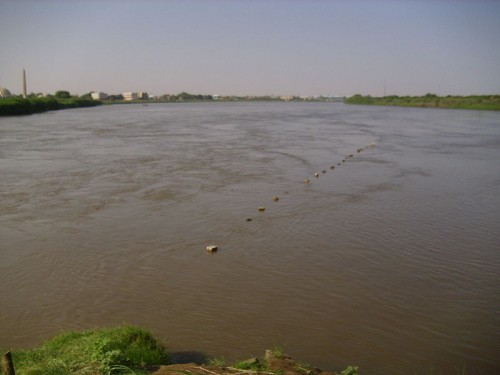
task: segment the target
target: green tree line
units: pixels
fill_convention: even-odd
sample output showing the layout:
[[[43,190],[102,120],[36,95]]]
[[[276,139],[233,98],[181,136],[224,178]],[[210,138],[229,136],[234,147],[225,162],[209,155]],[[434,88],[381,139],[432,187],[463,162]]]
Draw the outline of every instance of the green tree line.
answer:
[[[357,94],[346,99],[346,104],[371,105],[392,106],[415,107],[440,108],[461,109],[484,110],[500,110],[500,95],[462,96],[439,96],[429,93],[423,96],[389,96],[379,97],[365,96]]]
[[[57,92],[55,96],[37,97],[31,94],[28,98],[12,97],[0,100],[0,116],[7,116],[26,115],[48,111],[72,108],[85,107],[93,107],[101,104],[100,102],[85,98],[77,97],[72,97],[66,92]]]

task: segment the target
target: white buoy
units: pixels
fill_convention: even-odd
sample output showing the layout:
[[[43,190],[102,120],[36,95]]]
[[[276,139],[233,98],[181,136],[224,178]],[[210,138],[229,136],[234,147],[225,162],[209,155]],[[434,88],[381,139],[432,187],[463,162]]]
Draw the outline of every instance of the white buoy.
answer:
[[[209,245],[211,246],[207,246],[206,249],[207,251],[212,253],[217,251],[218,249],[218,247],[214,245]]]

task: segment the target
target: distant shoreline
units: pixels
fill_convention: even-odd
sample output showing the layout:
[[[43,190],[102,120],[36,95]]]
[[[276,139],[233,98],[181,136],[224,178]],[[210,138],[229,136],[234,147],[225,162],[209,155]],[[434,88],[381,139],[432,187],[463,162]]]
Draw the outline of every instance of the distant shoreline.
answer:
[[[483,110],[496,111],[500,111],[500,95],[462,96],[447,96],[443,97],[432,94],[428,94],[424,96],[391,96],[377,97],[365,96],[357,94],[344,100],[346,104],[363,105],[393,106],[404,107],[436,108],[451,109]]]
[[[234,103],[257,102],[327,102],[331,103],[340,102],[352,105],[369,105],[426,108],[459,109],[474,110],[500,111],[500,95],[450,96],[443,97],[432,94],[428,94],[424,96],[393,96],[375,97],[356,94],[347,98],[330,98],[322,97],[305,99],[296,97],[292,97],[285,99],[281,97],[226,97],[215,99],[211,97],[202,99],[192,96],[184,98],[177,96],[169,100],[163,99],[135,100],[131,101],[121,100],[107,100],[99,101],[90,99],[74,97],[61,99],[53,97],[31,98],[26,99],[18,97],[9,98],[0,100],[0,117],[28,115],[56,110],[75,108],[92,107],[103,105],[136,104],[141,104],[145,106],[149,104],[171,104],[194,103]]]
[[[28,115],[50,111],[64,109],[101,106],[99,105],[140,104],[147,106],[149,104],[171,104],[194,103],[214,103],[261,102],[343,102],[346,98],[331,98],[327,97],[307,98],[289,97],[291,98],[275,97],[223,97],[215,99],[211,96],[203,97],[188,94],[187,96],[178,95],[165,99],[112,100],[107,99],[103,100],[96,100],[80,97],[58,98],[52,96],[48,97],[30,98],[12,97],[0,100],[0,117]]]

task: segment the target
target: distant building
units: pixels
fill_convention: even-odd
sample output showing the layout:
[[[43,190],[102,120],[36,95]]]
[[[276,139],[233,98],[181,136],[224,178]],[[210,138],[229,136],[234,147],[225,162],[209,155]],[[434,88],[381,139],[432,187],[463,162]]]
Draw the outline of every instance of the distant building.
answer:
[[[104,100],[108,98],[108,95],[106,93],[100,92],[92,92],[91,95],[92,99],[95,100]]]
[[[127,92],[122,94],[125,101],[129,101],[136,100],[138,99],[138,95],[137,93]]]
[[[149,96],[147,92],[140,92],[137,94],[138,98],[139,99],[144,100],[148,100],[149,98]]]
[[[11,97],[12,95],[8,89],[0,87],[0,99],[3,99]]]

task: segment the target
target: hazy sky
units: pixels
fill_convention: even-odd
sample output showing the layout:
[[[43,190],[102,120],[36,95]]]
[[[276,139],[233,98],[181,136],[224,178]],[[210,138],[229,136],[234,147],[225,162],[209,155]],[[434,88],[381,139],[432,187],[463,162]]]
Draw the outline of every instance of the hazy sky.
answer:
[[[0,0],[0,85],[16,93],[21,93],[21,73],[24,66],[28,77],[28,92],[52,93],[64,89],[80,95],[90,91],[103,91],[110,94],[131,91],[145,91],[155,94],[187,92],[205,94],[346,95],[360,93],[380,96],[385,94],[418,95],[430,92],[442,95],[455,94],[500,94],[500,1],[406,0],[379,1],[276,0],[116,0],[52,0]]]

